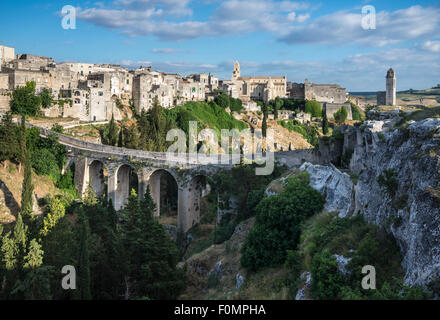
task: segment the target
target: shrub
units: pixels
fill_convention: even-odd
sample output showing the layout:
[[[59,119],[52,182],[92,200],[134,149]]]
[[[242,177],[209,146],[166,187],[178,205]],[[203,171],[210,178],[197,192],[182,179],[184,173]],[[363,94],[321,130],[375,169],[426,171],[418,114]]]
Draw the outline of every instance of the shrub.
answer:
[[[309,176],[306,172],[287,179],[287,185],[281,194],[265,198],[261,201],[256,210],[256,219],[255,224],[249,233],[242,248],[243,255],[241,261],[242,265],[247,269],[252,271],[260,269],[264,267],[280,265],[286,261],[286,250],[296,248],[299,239],[301,222],[323,208],[324,200],[321,194],[309,186]]]
[[[382,191],[388,195],[391,199],[393,199],[397,191],[398,187],[397,172],[393,169],[387,169],[383,171],[383,173],[378,177],[377,181]]]
[[[33,153],[32,158],[32,166],[37,174],[42,175],[46,175],[52,177],[56,182],[58,179],[60,174],[58,165],[56,157],[52,151],[48,149],[38,149]]]
[[[312,100],[313,101],[307,101],[305,104],[305,112],[310,114],[314,117],[322,117],[322,108],[320,103],[316,101]]]
[[[325,251],[318,254],[313,258],[311,270],[312,279],[311,294],[314,299],[323,300],[332,300],[340,298],[341,291],[345,284],[344,276],[342,274],[338,269],[338,264],[334,256]]]
[[[345,107],[341,107],[338,111],[335,112],[333,116],[334,116],[335,121],[339,124],[343,124],[347,119],[348,115],[348,113]]]
[[[351,103],[352,115],[352,119],[355,120],[361,121],[365,120],[365,114],[360,108],[355,105]]]

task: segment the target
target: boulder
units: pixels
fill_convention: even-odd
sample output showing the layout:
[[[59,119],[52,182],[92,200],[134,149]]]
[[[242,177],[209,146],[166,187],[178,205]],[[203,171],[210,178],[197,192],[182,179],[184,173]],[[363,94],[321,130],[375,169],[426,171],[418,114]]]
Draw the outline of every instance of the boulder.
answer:
[[[300,170],[308,172],[310,175],[310,186],[324,195],[326,199],[325,210],[329,212],[339,212],[339,217],[345,217],[353,213],[354,209],[354,186],[349,175],[342,172],[332,165],[328,166],[316,165],[306,162],[300,168]]]

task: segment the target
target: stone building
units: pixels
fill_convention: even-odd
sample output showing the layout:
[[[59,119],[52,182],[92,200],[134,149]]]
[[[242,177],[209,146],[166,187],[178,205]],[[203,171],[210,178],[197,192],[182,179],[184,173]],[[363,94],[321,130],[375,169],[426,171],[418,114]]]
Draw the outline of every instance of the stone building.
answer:
[[[304,83],[289,83],[288,85],[289,97],[297,99],[315,100],[322,103],[346,103],[348,96],[346,89],[336,84],[318,84],[308,81],[306,78]]]
[[[156,97],[162,107],[169,108],[174,105],[174,93],[179,83],[175,83],[173,79],[177,82],[177,78],[171,77],[165,77],[165,74],[159,72],[148,71],[138,74],[135,73],[133,80],[133,87],[132,91],[134,106],[139,113],[143,110],[150,110],[153,106]]]
[[[277,97],[285,98],[287,91],[286,85],[287,81],[285,76],[277,77],[242,77],[239,62],[235,61],[234,68],[231,80],[222,82],[222,89],[227,92],[230,92],[231,96],[235,95],[243,101],[256,100],[264,101],[266,102],[274,99]]]
[[[178,91],[177,104],[180,104],[191,101],[204,101],[205,99],[205,84],[198,82],[189,82],[184,80],[179,83]]]
[[[381,91],[377,93],[377,105],[381,105],[394,106],[396,105],[397,98],[396,97],[396,76],[394,71],[391,67],[387,72],[386,79],[386,91]]]
[[[11,47],[8,47],[0,45],[0,72],[3,65],[15,59],[15,49]]]

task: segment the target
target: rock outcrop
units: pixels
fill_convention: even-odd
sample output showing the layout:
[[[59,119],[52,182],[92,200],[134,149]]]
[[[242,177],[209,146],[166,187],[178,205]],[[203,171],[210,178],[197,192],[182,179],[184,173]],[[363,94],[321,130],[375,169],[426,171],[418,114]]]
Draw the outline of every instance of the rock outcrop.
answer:
[[[353,213],[354,209],[354,186],[348,174],[342,172],[332,165],[328,166],[315,165],[306,162],[301,166],[300,170],[308,172],[310,175],[310,185],[315,189],[325,196],[326,200],[325,206],[325,210],[329,212],[339,212],[339,217],[345,217]]]

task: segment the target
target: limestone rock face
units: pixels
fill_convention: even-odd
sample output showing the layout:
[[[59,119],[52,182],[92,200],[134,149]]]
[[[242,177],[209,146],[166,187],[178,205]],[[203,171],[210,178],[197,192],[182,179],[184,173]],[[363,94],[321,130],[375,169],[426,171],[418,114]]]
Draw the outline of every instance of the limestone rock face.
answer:
[[[353,194],[354,190],[354,186],[348,174],[342,172],[332,165],[328,166],[314,165],[307,162],[301,166],[300,170],[308,172],[310,175],[310,185],[326,197],[325,210],[329,212],[339,212],[339,217],[345,217],[353,212],[354,208],[354,199]]]
[[[401,249],[403,257],[403,267],[406,271],[405,283],[409,285],[426,285],[440,277],[440,145],[440,119],[424,119],[426,120],[411,123],[407,129],[399,130],[395,129],[380,132],[379,128],[383,124],[372,122],[362,130],[358,129],[356,133],[358,143],[355,148],[350,165],[350,169],[359,176],[355,198],[355,213],[361,213],[368,222],[384,226],[394,235]],[[388,194],[383,192],[377,181],[378,177],[387,169],[394,169],[397,185],[397,192],[391,199]]]

